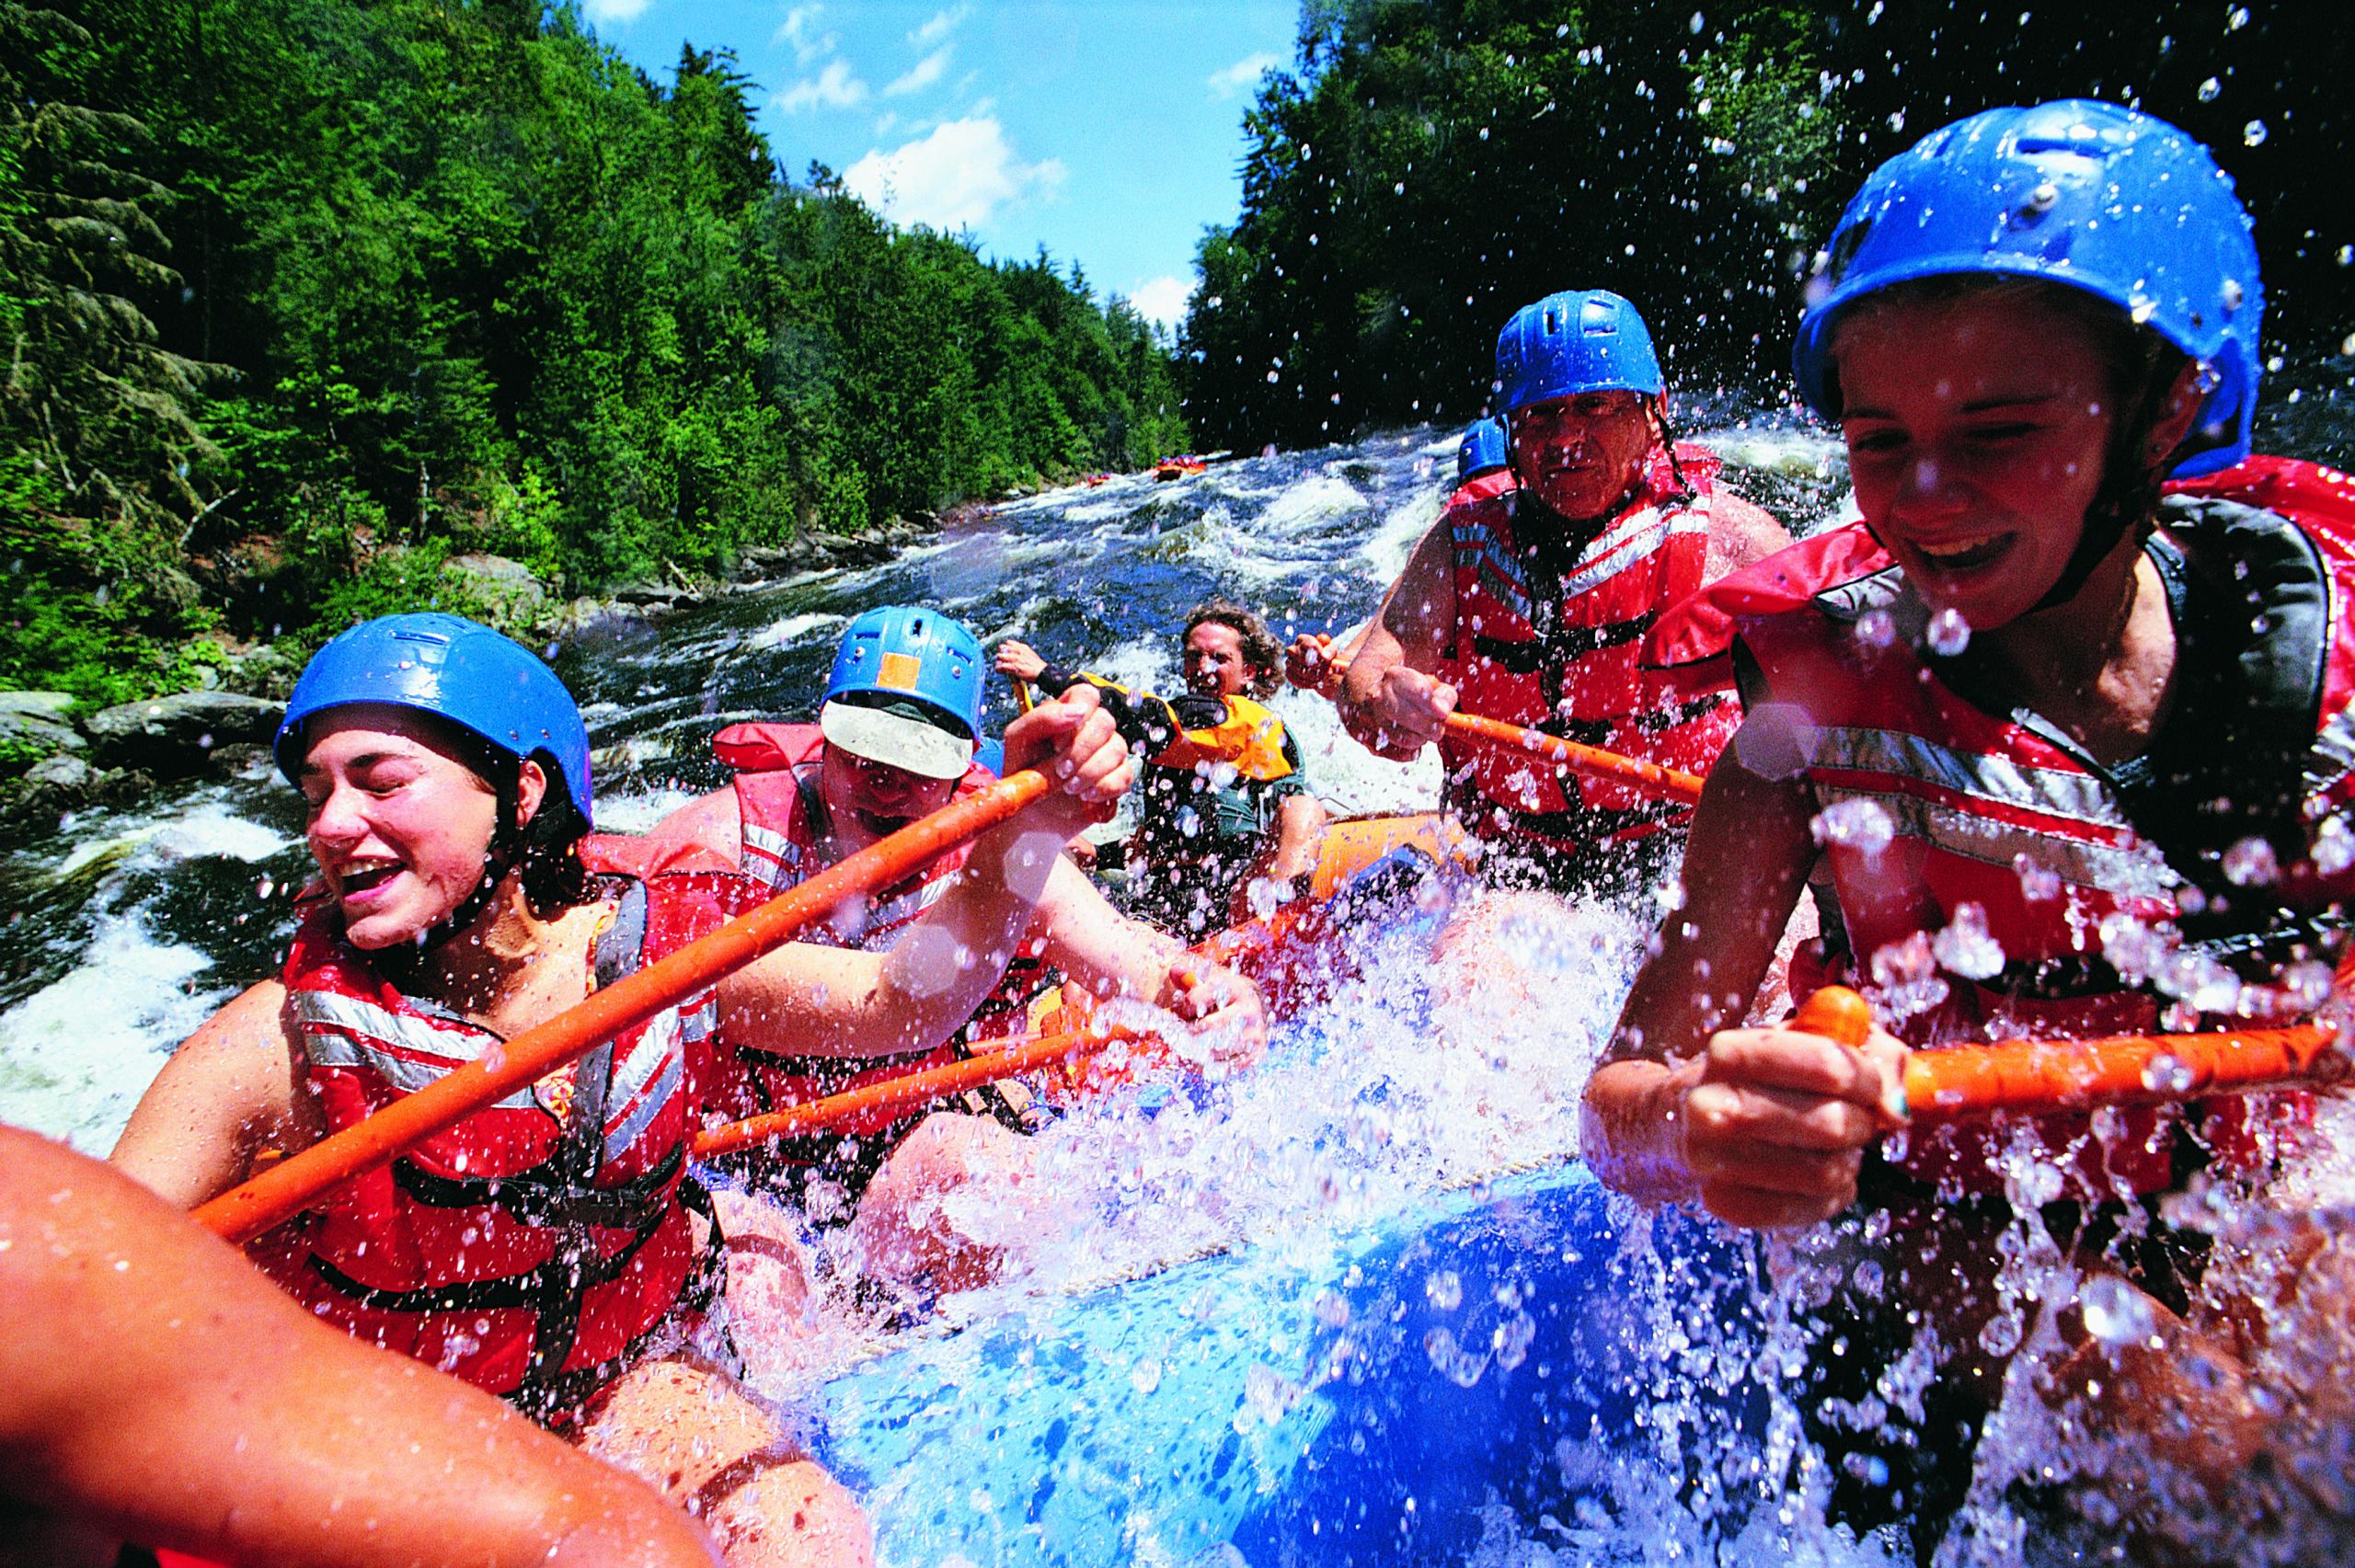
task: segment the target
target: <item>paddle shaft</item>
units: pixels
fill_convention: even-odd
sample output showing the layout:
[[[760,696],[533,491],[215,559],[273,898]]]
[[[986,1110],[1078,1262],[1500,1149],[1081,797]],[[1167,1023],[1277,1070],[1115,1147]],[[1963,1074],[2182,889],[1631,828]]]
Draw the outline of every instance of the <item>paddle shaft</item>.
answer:
[[[1046,1036],[1028,1044],[852,1089],[834,1095],[708,1129],[695,1134],[691,1147],[697,1157],[709,1157],[834,1127],[864,1115],[894,1112],[923,1106],[938,1099],[1040,1068],[1092,1055],[1112,1042],[1142,1037],[1132,1031],[1116,1028],[1108,1031],[1082,1030]]]
[[[1452,734],[1483,745],[1522,751],[1559,764],[1575,773],[1635,788],[1658,798],[1690,804],[1699,801],[1704,781],[1700,776],[1506,722],[1461,712],[1445,715],[1444,727]],[[1332,660],[1328,638],[1326,658],[1317,672],[1293,675],[1293,683],[1338,700],[1345,670]]]
[[[2000,1112],[2036,1114],[2162,1104],[2280,1087],[2338,1082],[2355,1072],[2355,1061],[2338,1047],[2338,1031],[2321,1024],[2191,1034],[2111,1036],[2080,1040],[2010,1040],[1911,1052],[1904,1070],[1903,1098],[1909,1122],[1916,1126],[1979,1118]],[[1869,1007],[1846,987],[1828,986],[1809,996],[1791,1026],[1860,1046],[1870,1023]]]
[[[280,1163],[193,1210],[195,1219],[232,1242],[246,1242],[302,1211],[335,1185],[387,1162],[401,1152],[539,1079],[792,939],[846,898],[887,887],[1009,818],[1051,789],[1049,778],[1032,769],[1016,773],[871,845],[652,965],[594,992],[581,1002]]]

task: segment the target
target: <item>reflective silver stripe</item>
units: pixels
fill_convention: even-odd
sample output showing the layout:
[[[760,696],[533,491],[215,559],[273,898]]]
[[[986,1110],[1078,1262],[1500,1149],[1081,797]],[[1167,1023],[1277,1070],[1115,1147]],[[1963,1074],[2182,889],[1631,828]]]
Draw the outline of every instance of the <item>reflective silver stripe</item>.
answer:
[[[1846,799],[1868,799],[1885,809],[1899,832],[1958,856],[2008,868],[2024,853],[2070,884],[2120,898],[2165,898],[2178,881],[2155,851],[2139,842],[2130,849],[2088,843],[2005,823],[1904,794],[1871,792],[1818,783],[1815,795],[1825,807]]]
[[[320,990],[299,990],[293,993],[295,1013],[309,1057],[317,1065],[363,1069],[374,1072],[400,1093],[414,1093],[501,1043],[486,1031],[443,1029],[426,1020],[395,1013],[364,1000]],[[535,1104],[528,1085],[496,1102],[497,1108],[529,1108]],[[435,1058],[422,1062],[413,1056]]]
[[[604,1160],[616,1160],[644,1134],[654,1119],[680,1094],[684,1082],[684,1057],[674,1049],[656,1059],[660,1070],[643,1099],[629,1110],[622,1123],[606,1128],[603,1145]]]
[[[1953,750],[1908,732],[1865,727],[1823,727],[1802,729],[1799,743],[1809,765],[1894,774],[1915,779],[1959,793],[2103,829],[2119,830],[2131,826],[2106,784],[2090,774],[2028,766],[2005,757]]]
[[[741,825],[741,837],[743,852],[740,856],[740,869],[773,887],[786,887],[802,880],[798,871],[802,848],[784,833],[747,821]]]
[[[1564,599],[1571,599],[1586,593],[1658,552],[1674,535],[1706,532],[1707,519],[1682,512],[1663,524],[1656,522],[1641,534],[1614,546],[1609,555],[1598,559],[1596,564],[1567,578],[1562,589]]]
[[[940,876],[885,903],[868,907],[858,928],[858,940],[864,941],[885,937],[896,938],[899,928],[911,923],[948,891],[951,880],[950,876]]]
[[[1592,566],[1638,535],[1657,526],[1663,520],[1658,506],[1646,506],[1629,514],[1589,544],[1573,563],[1573,570]]]
[[[2308,797],[2324,795],[2355,772],[2355,707],[2348,707],[2334,715],[2319,730],[2315,744],[2308,756],[2304,782]]]

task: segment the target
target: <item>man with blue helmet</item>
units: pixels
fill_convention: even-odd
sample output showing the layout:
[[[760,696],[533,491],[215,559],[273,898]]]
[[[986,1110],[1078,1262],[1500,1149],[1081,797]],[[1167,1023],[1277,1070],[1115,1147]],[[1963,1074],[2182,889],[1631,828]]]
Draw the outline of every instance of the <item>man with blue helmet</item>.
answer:
[[[1498,388],[1511,486],[1461,491],[1418,548],[1350,658],[1340,708],[1350,733],[1382,755],[1406,761],[1437,740],[1447,773],[1444,804],[1490,846],[1492,873],[1505,881],[1563,891],[1656,881],[1686,813],[1627,791],[1448,737],[1443,721],[1455,709],[1538,728],[1685,771],[1705,772],[1733,726],[1728,668],[1663,671],[1647,666],[1642,641],[1658,615],[1717,576],[1788,543],[1771,517],[1717,486],[1716,458],[1670,440],[1663,418],[1664,382],[1647,326],[1631,303],[1603,289],[1553,294],[1514,314],[1497,341]]]
[[[970,630],[929,607],[898,606],[866,612],[845,627],[816,724],[736,724],[715,738],[715,753],[736,772],[731,784],[672,813],[651,835],[654,856],[700,855],[777,888],[792,886],[992,779],[974,761],[987,663]],[[1177,942],[1119,914],[1068,858],[1057,856],[1006,981],[971,1012],[973,1025],[950,1043],[933,1036],[893,1050],[843,1052],[784,1051],[763,1040],[738,1041],[719,1060],[718,1093],[749,1115],[946,1063],[974,1039],[1014,1033],[1025,1023],[1023,1006],[1051,966],[1098,994],[1134,996],[1212,1024],[1217,1054],[1232,1067],[1249,1063],[1265,1042],[1265,1016],[1257,990],[1233,972],[1189,957]],[[844,1129],[771,1147],[759,1163],[797,1192],[814,1219],[877,1227],[913,1198],[986,1167],[1018,1167],[1028,1155],[1001,1122],[1018,1120],[997,1104],[990,1116],[884,1114]],[[897,949],[917,920],[972,862],[958,852],[838,919],[815,939],[873,951]],[[925,1265],[935,1285],[952,1283],[942,1270],[986,1269],[990,1259],[963,1256],[944,1238],[946,1252]],[[1093,690],[1078,699],[1097,713]]]
[[[1054,766],[1063,785],[977,841],[973,870],[925,912],[925,941],[888,956],[788,944],[619,1035],[584,1058],[410,1148],[257,1244],[257,1262],[311,1315],[491,1391],[699,1508],[730,1540],[731,1563],[865,1560],[867,1528],[856,1508],[712,1362],[729,1351],[701,1312],[716,1285],[708,1203],[685,1170],[688,1138],[707,1114],[696,1057],[717,1040],[777,1040],[821,1053],[923,1048],[964,1023],[1022,935],[1056,848],[1126,788],[1132,771],[1109,719],[1082,703],[1042,705],[1006,732],[1016,763]],[[250,987],[190,1036],[143,1097],[112,1156],[116,1165],[173,1201],[193,1207],[245,1180],[262,1149],[300,1150],[442,1078],[720,924],[742,901],[735,876],[612,874],[582,853],[592,814],[587,735],[574,700],[540,658],[501,635],[453,615],[407,613],[356,625],[322,648],[298,680],[276,742],[278,762],[306,801],[306,840],[320,874],[280,978]]]
[[[1465,429],[1458,449],[1457,487],[1449,499],[1450,507],[1470,502],[1513,488],[1516,483],[1512,473],[1503,421],[1494,416],[1478,420]]]
[[[1809,1427],[1836,1453],[1832,1506],[1861,1528],[1906,1520],[1925,1557],[1970,1479],[1970,1451],[2022,1334],[2057,1345],[2044,1372],[2097,1428],[2132,1431],[2136,1472],[2152,1457],[2232,1485],[2258,1407],[2244,1398],[2231,1318],[2190,1326],[2208,1242],[2170,1226],[2161,1200],[2190,1181],[2261,1185],[2277,1133],[2311,1116],[2303,1096],[2022,1118],[2003,1128],[1946,1127],[1894,1142],[1906,1054],[1991,1037],[2084,1037],[2305,1014],[2326,997],[2355,886],[2347,825],[2355,803],[2355,492],[2342,475],[2248,452],[2262,294],[2246,213],[2208,152],[2165,121],[2112,104],[2074,100],[1982,112],[1935,132],[1870,177],[1834,231],[1796,347],[1801,392],[1846,438],[1861,522],[1825,532],[1716,586],[1661,636],[1688,656],[1736,650],[1749,716],[1710,781],[1693,829],[1682,911],[1661,931],[1586,1095],[1585,1153],[1605,1181],[1649,1200],[1696,1200],[1734,1225],[1782,1228],[1838,1217],[1857,1276],[1819,1314],[1827,1356],[1809,1387]],[[1798,992],[1829,975],[1873,986],[1883,1024],[1861,1052],[1790,1028],[1739,1029],[1819,853],[1830,876],[1824,946],[1792,981]],[[1901,1354],[1935,1368],[1914,1422],[1844,1420]],[[2033,1236],[2058,1283],[2040,1330],[2001,1262]],[[2079,1323],[2074,1281],[2113,1315],[2148,1315],[2124,1367]]]

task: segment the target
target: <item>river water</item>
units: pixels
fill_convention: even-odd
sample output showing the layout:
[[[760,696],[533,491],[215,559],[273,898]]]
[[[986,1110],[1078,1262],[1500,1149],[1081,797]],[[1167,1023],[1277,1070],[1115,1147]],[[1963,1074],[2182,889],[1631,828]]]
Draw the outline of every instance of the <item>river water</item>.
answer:
[[[1017,1219],[1031,1265],[1003,1288],[946,1303],[945,1321],[982,1335],[1019,1324],[1044,1345],[1056,1308],[1103,1281],[1152,1276],[1174,1260],[1223,1251],[1289,1266],[1449,1193],[1482,1196],[1517,1172],[1560,1167],[1576,1147],[1578,1095],[1657,908],[1593,909],[1506,936],[1543,982],[1540,996],[1508,1012],[1476,999],[1430,997],[1417,922],[1375,936],[1365,978],[1280,1036],[1261,1070],[1209,1092],[1073,1115],[1041,1135],[1040,1159],[1055,1200],[1018,1208],[977,1197],[954,1218],[979,1233]],[[734,720],[810,715],[839,631],[849,615],[882,602],[930,602],[961,617],[987,644],[1018,635],[1056,660],[1162,691],[1176,686],[1175,634],[1189,606],[1215,590],[1258,607],[1281,632],[1343,629],[1367,615],[1452,486],[1454,434],[1421,429],[1313,452],[1232,461],[1171,485],[1132,476],[1010,503],[879,567],[765,584],[657,619],[615,620],[567,640],[552,658],[582,703],[592,738],[599,826],[639,830],[723,777],[706,750],[712,732]],[[293,930],[292,894],[307,874],[294,793],[260,773],[78,818],[0,864],[9,912],[0,942],[0,1116],[102,1154],[175,1043],[239,988],[270,973]],[[1729,461],[1726,482],[1806,532],[1837,515],[1845,499],[1844,465],[1835,441],[1784,421],[1737,419],[1703,406],[1685,424]],[[1585,1531],[1504,1509],[1470,1555],[1501,1564],[1707,1559],[1723,1543],[1623,1512]],[[1302,738],[1312,784],[1338,813],[1418,807],[1436,797],[1436,765],[1384,763],[1348,741],[1323,702],[1287,690],[1274,704]],[[847,1308],[823,1308],[789,1331],[802,1347],[765,1385],[788,1408],[821,1402],[808,1364],[891,1351],[879,1324]],[[1269,1329],[1235,1432],[1263,1405],[1269,1432],[1301,1401],[1302,1344]],[[897,1563],[984,1560],[928,1532],[886,1528],[883,1555]],[[1803,1528],[1804,1558],[1883,1562],[1887,1545]],[[1431,1368],[1470,1388],[1487,1365],[1452,1339],[1431,1341]],[[1149,1395],[1165,1377],[1160,1358],[1131,1357],[1118,1378]],[[1741,1560],[1790,1561],[1788,1541],[1726,1548]],[[2322,1179],[2324,1202],[2355,1198],[2336,1174]],[[994,727],[1013,715],[1003,685],[991,697]],[[1164,1556],[1131,1541],[1105,1560]]]

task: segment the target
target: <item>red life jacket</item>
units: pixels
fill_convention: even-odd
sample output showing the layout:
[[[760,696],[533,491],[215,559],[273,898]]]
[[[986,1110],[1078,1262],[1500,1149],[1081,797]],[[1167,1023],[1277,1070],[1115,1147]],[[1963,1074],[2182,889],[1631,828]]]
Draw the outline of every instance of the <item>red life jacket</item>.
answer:
[[[1705,773],[1739,724],[1740,710],[1729,683],[1699,689],[1684,675],[1646,668],[1640,644],[1660,614],[1702,588],[1708,541],[1709,508],[1719,461],[1700,448],[1679,447],[1683,488],[1665,452],[1655,450],[1635,493],[1558,573],[1543,569],[1515,528],[1532,515],[1512,489],[1451,507],[1444,515],[1453,537],[1456,627],[1442,672],[1458,690],[1462,711],[1513,723],[1683,770]],[[1448,807],[1483,838],[1518,838],[1564,851],[1645,837],[1689,818],[1691,808],[1660,803],[1623,784],[1580,777],[1521,755],[1450,738],[1440,741]]]
[[[1518,487],[1517,477],[1510,467],[1492,470],[1475,475],[1460,484],[1449,498],[1445,507],[1451,509],[1507,493]]]
[[[1034,933],[1021,944],[1000,982],[964,1031],[929,1052],[861,1057],[787,1055],[729,1039],[714,1055],[712,1082],[697,1085],[701,1102],[731,1120],[805,1103],[961,1059],[971,1041],[1002,1037],[1020,1031],[1028,998],[1043,984],[1044,939]],[[816,776],[825,743],[817,725],[750,723],[729,727],[714,738],[715,754],[737,771],[733,782],[741,818],[742,872],[776,891],[790,887],[824,868],[814,861],[824,835]],[[803,937],[807,940],[871,951],[887,949],[948,887],[948,878],[965,864],[967,848],[961,845],[897,887],[887,890],[846,922],[840,917]],[[921,1122],[921,1115],[879,1111],[820,1134],[769,1146],[775,1157],[788,1163],[820,1163],[848,1137],[894,1146]],[[995,775],[977,763],[959,781],[954,798],[963,799],[995,782]]]
[[[2347,801],[2355,757],[2355,633],[2346,614],[2355,582],[2355,506],[2345,481],[2303,464],[2260,458],[2196,484],[2171,486],[2152,555],[2172,593],[2222,607],[2184,623],[2176,717],[2153,745],[2212,751],[2214,774],[2167,816],[2121,771],[2103,769],[2032,713],[1992,713],[1955,689],[1964,671],[1915,651],[1926,612],[1858,524],[1806,541],[1711,594],[1755,612],[1780,599],[1793,609],[1734,614],[1770,704],[1789,704],[1796,763],[1827,812],[1869,801],[1894,835],[1883,849],[1835,831],[1825,849],[1855,978],[1924,979],[1922,942],[1975,905],[2001,955],[1948,936],[1946,999],[1903,1020],[1899,1034],[1921,1049],[1994,1037],[2081,1037],[2154,1030],[2163,1001],[2117,967],[2258,956],[2316,933],[2281,898],[2315,909],[2350,891],[2347,866],[2316,870],[2304,825]],[[2165,1109],[2120,1112],[2099,1138],[2085,1114],[2036,1118],[2043,1147],[2067,1152],[2080,1197],[2167,1190],[2179,1180],[2180,1116]],[[1981,1125],[1913,1137],[1901,1165],[1916,1178],[1988,1190],[2003,1130]],[[2256,828],[2292,872],[2269,889],[2242,888],[2218,871],[2219,851]],[[2244,1101],[2204,1108],[2204,1142],[2228,1162],[2256,1158]],[[2163,958],[2137,933],[2156,927],[2193,939],[2185,957]],[[2206,626],[2228,627],[2236,615],[2243,646],[2224,647]],[[2276,1097],[2292,1121],[2306,1114],[2305,1096]],[[1884,631],[1862,636],[1858,626],[1877,610]],[[2176,725],[2199,725],[2200,735],[2166,739]],[[2239,796],[2202,820],[2200,807]],[[1890,966],[1911,944],[1914,964]]]
[[[348,1181],[265,1249],[263,1265],[295,1299],[355,1336],[408,1355],[502,1395],[542,1420],[555,1418],[619,1374],[690,1289],[699,1262],[683,1196],[688,1125],[687,1054],[710,1034],[714,1006],[707,991],[630,1030],[572,1064],[417,1145],[390,1164]],[[500,1046],[497,1034],[396,990],[321,910],[304,919],[282,972],[310,1085],[335,1132]],[[704,877],[629,881],[594,956],[594,982],[601,988],[716,927],[727,913]]]

